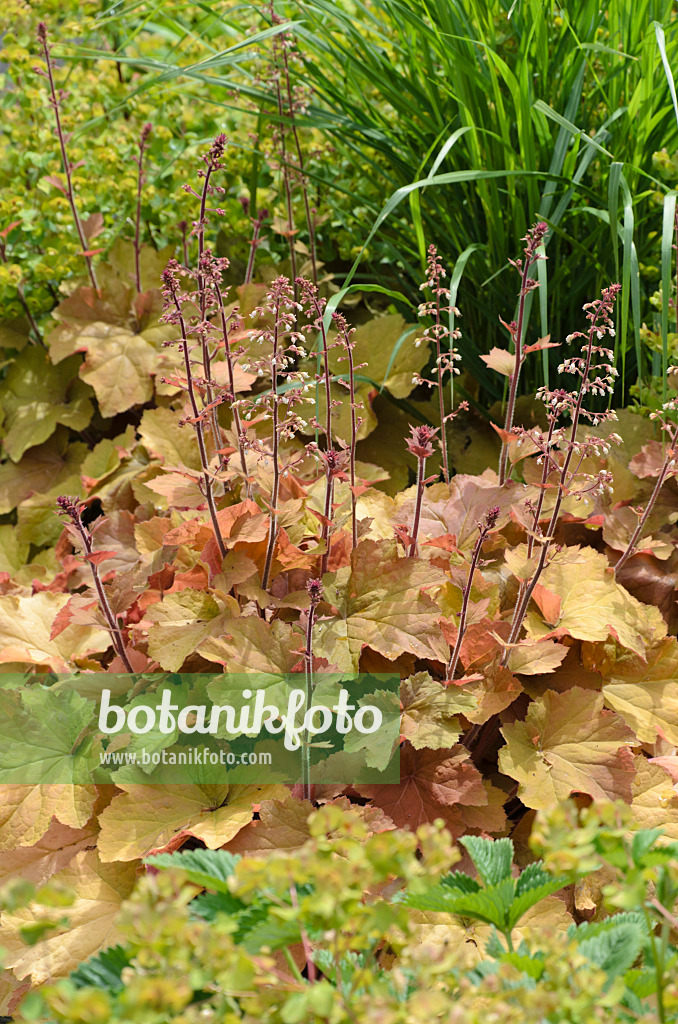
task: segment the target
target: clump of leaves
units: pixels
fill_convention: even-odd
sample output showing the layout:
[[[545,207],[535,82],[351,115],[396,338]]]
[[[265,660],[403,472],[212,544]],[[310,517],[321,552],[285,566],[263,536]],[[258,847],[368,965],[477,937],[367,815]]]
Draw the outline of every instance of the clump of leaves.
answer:
[[[520,949],[520,927],[529,902],[556,884],[531,864],[514,879],[509,833],[524,845],[535,815],[568,799],[627,804],[630,835],[661,825],[669,840],[677,839],[678,645],[652,592],[632,596],[628,573],[651,553],[671,571],[676,545],[672,426],[668,454],[652,448],[654,424],[613,418],[605,408],[616,374],[609,348],[616,284],[584,307],[589,327],[568,337],[581,348],[560,366],[575,382],[571,389],[542,390],[538,421],[518,424],[517,379],[529,350],[557,342],[524,343],[531,267],[539,257],[544,225],[530,229],[520,269],[522,322],[508,325],[515,351],[491,354],[487,364],[509,377],[509,414],[489,457],[478,460],[479,437],[460,405],[449,410],[443,395],[456,370],[451,300],[437,253],[429,250],[421,328],[396,313],[335,312],[321,282],[255,263],[263,222],[255,213],[250,259],[241,284],[215,246],[230,150],[220,134],[206,150],[187,192],[194,220],[184,225],[181,258],[120,240],[95,267],[96,279],[73,289],[54,310],[43,348],[26,344],[1,384],[5,461],[0,474],[0,553],[0,660],[9,670],[37,669],[41,677],[27,692],[46,723],[54,709],[53,672],[75,673],[98,693],[102,677],[133,670],[126,699],[135,700],[140,679],[175,673],[302,673],[310,690],[327,674],[391,670],[401,679],[400,785],[323,785],[306,769],[301,787],[208,785],[198,771],[181,787],[120,775],[113,786],[0,786],[0,844],[12,872],[36,882],[73,879],[78,894],[69,917],[7,916],[10,937],[28,928],[36,942],[27,950],[11,939],[9,989],[65,974],[99,948],[145,857],[185,851],[214,865],[225,857],[304,848],[301,869],[290,852],[255,865],[242,893],[243,916],[206,933],[172,883],[161,894],[220,971],[218,1015],[279,1013],[274,978],[292,986],[283,1021],[328,1016],[373,997],[416,1014],[413,991],[462,995],[476,983],[445,951],[424,970],[413,938],[418,921],[410,899],[447,899],[443,909],[415,911],[470,916],[504,936],[493,946],[501,1015],[510,1015],[512,971],[528,971],[521,999],[536,1014],[537,994],[558,992],[583,1020],[610,977],[575,945],[546,970]],[[414,846],[432,847],[437,872],[443,856],[426,825],[438,820],[465,846],[481,876],[421,887]],[[118,752],[134,748],[132,736],[102,737],[88,720],[88,700],[73,692],[68,745],[50,753],[78,779],[82,745]],[[365,842],[347,843],[355,823],[336,817],[341,837],[324,846],[307,815],[318,805],[358,808]],[[284,69],[290,46],[282,34],[275,75],[283,115],[294,113]],[[166,977],[180,974],[185,963],[174,932],[160,943]],[[156,127],[134,150],[136,210]],[[256,961],[244,960],[238,935],[249,934],[249,921],[262,926]],[[283,964],[263,950],[276,924],[285,935]],[[406,881],[407,899],[365,903],[363,879],[373,895],[390,894]],[[276,897],[263,907],[245,889],[253,877]],[[15,739],[10,715],[0,734],[0,754],[10,758]],[[190,1006],[201,983],[183,988],[173,1013]],[[330,931],[339,959],[314,958]],[[465,447],[480,473],[455,473]],[[417,399],[422,382],[438,389],[431,402]],[[581,969],[587,982],[572,991],[568,972]],[[306,180],[300,155],[289,186]],[[172,745],[172,736],[156,736],[158,752]],[[209,891],[231,899],[231,882]],[[377,752],[355,751],[357,768]],[[584,909],[600,914],[600,892]]]
[[[197,1020],[212,1015],[223,1020],[319,1021],[424,1020],[431,1014],[467,1021],[495,1019],[560,1022],[650,1020],[673,1021],[678,1013],[676,922],[670,909],[678,894],[678,846],[661,842],[660,830],[644,830],[627,839],[624,811],[583,813],[579,821],[575,805],[564,805],[538,821],[534,836],[547,861],[531,861],[516,876],[510,839],[464,838],[471,871],[448,871],[461,857],[439,824],[420,827],[416,834],[391,829],[334,801],[308,817],[304,839],[296,849],[245,856],[224,851],[194,850],[148,858],[148,872],[118,913],[116,936],[123,942],[83,964],[65,981],[49,985],[25,1000],[17,1020],[60,1021],[142,1019],[151,1013]],[[568,878],[580,886],[597,874],[605,873],[606,914],[598,920],[575,923],[568,914]],[[14,893],[12,910],[20,918],[22,894]],[[564,877],[550,873],[551,864],[566,865]]]

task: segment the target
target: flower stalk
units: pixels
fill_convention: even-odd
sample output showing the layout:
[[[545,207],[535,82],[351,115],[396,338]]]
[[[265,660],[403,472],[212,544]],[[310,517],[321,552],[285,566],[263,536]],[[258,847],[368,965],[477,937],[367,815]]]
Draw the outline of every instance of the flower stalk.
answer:
[[[523,258],[509,261],[521,274],[521,282],[519,296],[518,320],[507,324],[502,322],[509,332],[514,345],[514,368],[509,380],[509,393],[504,428],[505,433],[509,433],[512,429],[520,373],[525,356],[523,345],[523,339],[525,324],[525,307],[527,294],[538,287],[538,282],[530,277],[529,272],[531,268],[537,261],[546,257],[538,252],[548,230],[546,222],[537,222],[527,233],[523,240],[526,242]],[[499,482],[502,486],[507,479],[508,459],[508,441],[503,439],[499,462]]]
[[[134,247],[135,263],[135,280],[137,292],[142,293],[140,258],[141,244],[140,240],[142,189],[145,180],[143,166],[144,153],[147,141],[152,129],[151,123],[146,123],[142,129],[139,142],[139,149],[137,161],[138,172],[137,181],[137,192]]]
[[[322,596],[322,583],[320,579],[311,579],[305,584],[310,600],[310,604],[307,615],[304,656],[306,699],[305,706],[307,710],[311,708],[314,689],[313,666],[313,630],[317,608]],[[303,736],[302,759],[302,783],[303,799],[311,801],[311,772],[310,739],[309,732],[305,728]]]
[[[186,380],[185,388],[188,394],[192,413],[191,421],[196,434],[202,473],[202,486],[217,544],[222,558],[226,555],[226,548],[219,524],[213,490],[213,478],[210,471],[204,432],[204,411],[199,406],[190,357],[188,331],[182,308],[178,285],[178,275],[181,269],[176,260],[170,260],[163,274],[165,305],[166,312],[161,320],[178,326],[180,330],[180,345],[184,361]]]
[[[474,546],[472,557],[466,582],[462,592],[462,605],[459,617],[458,635],[447,668],[447,680],[452,681],[455,675],[466,630],[467,624],[468,609],[473,579],[480,560],[483,545],[490,532],[495,528],[500,512],[499,506],[493,506],[487,512],[482,522],[478,524],[479,533]]]
[[[356,343],[351,339],[356,329],[348,327],[348,323],[340,313],[333,313],[333,322],[338,331],[340,342],[344,347],[348,364],[348,383],[343,380],[338,381],[348,387],[349,393],[351,416],[351,434],[349,450],[349,480],[351,495],[351,507],[352,541],[353,549],[358,545],[357,514],[357,488],[355,464],[358,428],[362,420],[357,417],[357,407],[355,389],[355,369],[353,355],[353,349]]]
[[[597,343],[607,334],[614,334],[611,312],[621,285],[613,284],[602,291],[602,298],[584,306],[590,326],[587,333],[575,332],[568,337],[568,342],[578,338],[584,339],[581,357],[570,357],[559,368],[559,373],[579,375],[580,381],[577,391],[558,391],[562,408],[571,414],[572,424],[558,475],[556,497],[547,528],[540,540],[541,548],[536,567],[529,581],[521,588],[514,612],[508,645],[517,643],[533,592],[546,565],[565,495],[569,492],[569,486],[585,456],[598,450],[603,442],[589,438],[581,442],[577,442],[577,432],[582,415],[596,424],[605,419],[616,418],[614,412],[592,413],[583,408],[584,397],[588,394],[604,396],[612,392],[617,372],[612,365],[612,352]],[[510,647],[506,647],[502,663],[507,664]],[[578,465],[571,471],[572,461],[575,455],[579,456]],[[539,396],[549,398],[550,392],[540,388]],[[594,485],[602,488],[607,481],[601,479]],[[601,357],[602,363],[594,363],[595,356]]]
[[[445,404],[443,386],[443,374],[448,371],[452,376],[460,374],[459,368],[454,364],[462,358],[452,343],[462,335],[457,328],[452,333],[443,320],[443,314],[460,316],[460,310],[450,305],[450,291],[442,285],[446,274],[434,245],[429,245],[427,257],[427,276],[420,288],[430,290],[434,300],[421,303],[418,308],[418,316],[433,319],[433,325],[425,329],[421,337],[414,343],[418,346],[425,340],[433,340],[436,354],[436,379],[431,381],[418,374],[414,375],[413,383],[426,384],[429,388],[436,386],[438,390],[440,429],[440,442],[442,457],[442,469],[445,482],[449,484],[450,476],[446,432],[446,425],[451,416],[445,414]],[[448,352],[442,352],[442,342],[446,338],[448,342]]]
[[[89,254],[87,241],[75,201],[72,177],[72,166],[67,154],[65,137],[62,126],[60,114],[60,108],[63,97],[63,91],[58,93],[55,85],[47,29],[44,22],[40,22],[37,31],[38,40],[42,48],[47,70],[37,72],[48,79],[50,94],[49,102],[53,110],[63,169],[66,180],[66,185],[64,191],[70,207],[73,220],[81,247],[81,254],[84,258],[92,287],[98,292],[98,284],[92,260]]]
[[[113,647],[128,672],[134,671],[128,656],[123,634],[111,607],[101,579],[96,557],[93,547],[91,534],[83,522],[81,513],[84,506],[77,498],[63,495],[57,497],[58,515],[67,515],[75,529],[84,549],[85,558],[88,562],[91,571],[101,610],[107,624]]]
[[[417,553],[417,544],[425,484],[425,467],[427,458],[433,454],[432,440],[438,429],[424,425],[418,427],[410,426],[412,436],[406,442],[408,451],[417,458],[418,462],[416,488],[415,509],[408,557],[414,558]]]

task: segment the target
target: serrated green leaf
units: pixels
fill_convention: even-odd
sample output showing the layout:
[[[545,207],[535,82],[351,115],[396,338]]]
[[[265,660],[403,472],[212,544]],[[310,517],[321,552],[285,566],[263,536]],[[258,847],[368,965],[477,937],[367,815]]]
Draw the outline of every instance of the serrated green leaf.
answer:
[[[454,872],[445,876],[440,880],[440,884],[451,890],[458,890],[464,892],[475,892],[479,890],[480,886],[478,882],[470,876],[462,872]]]
[[[651,848],[656,840],[662,833],[662,828],[656,828],[652,829],[642,829],[634,834],[631,845],[631,854],[635,864],[639,866],[642,860]]]
[[[501,960],[509,963],[535,980],[539,980],[542,976],[544,972],[544,964],[541,959],[517,952],[504,952]]]
[[[70,975],[70,979],[77,988],[90,987],[114,993],[121,991],[124,987],[121,977],[123,968],[127,967],[130,962],[130,957],[127,951],[120,945],[116,945],[92,957],[81,965]]]
[[[299,923],[293,920],[285,920],[275,919],[268,916],[263,920],[259,922],[242,937],[241,943],[246,952],[256,954],[264,947],[268,947],[272,951],[299,943],[301,939]]]
[[[524,892],[520,896],[516,896],[510,908],[507,919],[508,926],[511,930],[526,912],[546,897],[553,894],[565,884],[562,880],[550,879],[550,880]]]
[[[212,923],[220,913],[231,917],[235,916],[245,908],[245,904],[234,896],[221,892],[203,892],[191,902],[191,910],[198,916]]]
[[[145,863],[153,867],[180,870],[184,872],[188,880],[209,890],[227,895],[231,895],[227,881],[233,873],[240,857],[221,849],[215,850],[200,849],[169,854],[163,853],[148,857]]]
[[[579,949],[582,954],[599,966],[612,978],[627,971],[634,963],[638,956],[642,946],[643,934],[639,926],[631,922],[622,923],[603,931],[599,935],[588,936],[579,942]]]
[[[503,838],[496,840],[491,840],[476,836],[465,836],[460,841],[466,848],[481,878],[486,886],[496,886],[505,879],[510,877],[514,853],[513,842],[508,838]]]

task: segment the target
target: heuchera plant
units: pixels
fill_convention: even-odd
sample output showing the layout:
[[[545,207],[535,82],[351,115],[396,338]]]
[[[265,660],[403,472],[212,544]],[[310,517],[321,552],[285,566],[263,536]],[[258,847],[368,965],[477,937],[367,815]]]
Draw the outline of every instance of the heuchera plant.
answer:
[[[516,823],[528,835],[534,815],[574,795],[581,804],[628,804],[628,832],[662,826],[670,839],[678,838],[678,644],[657,604],[646,601],[633,572],[656,552],[671,563],[677,543],[673,523],[676,432],[667,406],[660,421],[669,444],[658,451],[653,424],[638,420],[637,439],[622,416],[616,434],[607,405],[616,373],[608,343],[619,285],[609,285],[583,309],[587,328],[571,333],[559,375],[573,384],[539,392],[535,420],[520,426],[516,394],[523,361],[552,340],[527,341],[526,296],[537,287],[529,272],[541,255],[545,225],[531,227],[519,260],[518,320],[508,325],[513,351],[494,350],[486,361],[509,379],[500,445],[489,442],[461,402],[450,409],[444,396],[458,365],[445,271],[434,249],[428,251],[417,343],[395,345],[407,324],[393,311],[350,326],[348,309],[328,315],[328,282],[258,263],[266,217],[255,215],[245,286],[227,286],[229,263],[216,246],[228,155],[221,133],[203,155],[190,194],[196,218],[186,226],[180,258],[132,243],[112,249],[107,263],[82,250],[93,274],[57,307],[43,348],[30,346],[25,363],[55,398],[37,444],[24,434],[34,398],[10,369],[5,386],[5,486],[19,489],[16,545],[25,543],[24,555],[1,574],[0,625],[6,665],[38,672],[98,673],[261,672],[273,678],[299,671],[311,691],[325,673],[393,672],[401,678],[400,785],[316,785],[307,770],[298,791],[274,783],[255,787],[207,786],[197,774],[182,787],[149,787],[142,776],[119,777],[117,787],[2,787],[2,841],[17,871],[29,859],[38,880],[69,876],[80,894],[66,925],[27,916],[13,923],[6,966],[16,980],[37,983],[72,969],[96,949],[104,930],[89,928],[92,899],[105,917],[128,895],[146,856],[192,847],[234,855],[301,845],[311,805],[354,805],[374,835],[442,820],[453,839],[494,838],[503,844]],[[289,145],[294,103],[285,48],[277,50],[276,82]],[[315,939],[306,928],[299,936],[309,981]],[[85,730],[63,757],[77,760],[79,743],[110,742]],[[16,939],[32,920],[41,927],[29,952]],[[295,913],[307,896],[296,878],[289,905]],[[35,705],[48,709],[50,686],[34,687]],[[0,751],[12,750],[11,725],[0,726]],[[50,482],[39,496],[33,483],[46,463]],[[467,448],[479,473],[457,472]],[[146,135],[139,143],[138,183],[142,187]],[[571,912],[597,911],[576,894]],[[290,262],[303,253],[290,227]],[[299,152],[290,187],[304,182]]]

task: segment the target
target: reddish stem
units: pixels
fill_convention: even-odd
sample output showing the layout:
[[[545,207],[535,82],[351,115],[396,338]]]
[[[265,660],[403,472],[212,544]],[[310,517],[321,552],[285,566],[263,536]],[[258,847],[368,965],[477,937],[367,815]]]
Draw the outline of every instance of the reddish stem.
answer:
[[[40,23],[38,30],[38,37],[42,46],[50,89],[50,103],[53,109],[54,113],[63,169],[67,181],[66,193],[84,259],[85,259],[89,277],[93,288],[98,292],[98,285],[91,257],[87,256],[88,246],[75,202],[71,173],[71,166],[67,154],[64,135],[59,112],[59,105],[53,74],[49,48],[47,40],[47,31],[44,23]]]
[[[248,470],[244,446],[242,440],[242,424],[235,398],[235,379],[233,357],[230,345],[227,319],[225,314],[223,297],[219,286],[215,284],[215,292],[219,308],[224,346],[229,378],[229,384],[231,395],[233,421],[236,434],[242,470],[244,474],[248,496],[250,496],[250,485],[248,481]]]
[[[210,473],[204,434],[202,415],[197,402],[190,358],[187,328],[183,316],[175,285],[173,283],[168,286],[178,315],[178,320],[181,332],[181,344],[187,381],[187,387],[193,415],[193,424],[196,434],[203,477],[204,491],[215,536],[222,560],[225,556],[227,551],[218,521],[217,511],[212,488],[212,477]]]
[[[466,583],[462,595],[462,606],[460,614],[457,639],[448,664],[447,675],[447,680],[453,680],[456,670],[465,633],[472,582],[480,557],[482,547],[490,529],[484,524],[480,529],[479,535],[475,543]]]
[[[409,557],[415,557],[417,550],[417,540],[419,528],[424,489],[425,469],[426,458],[418,455],[417,490],[414,519],[413,522],[411,543],[409,553]]]
[[[277,506],[279,498],[280,469],[279,464],[279,397],[277,392],[279,328],[280,302],[276,303],[273,343],[273,352],[271,364],[272,370],[273,416],[273,429],[272,448],[273,470],[274,477],[271,501],[269,533],[268,543],[262,581],[262,589],[266,590],[268,585],[277,535]]]
[[[631,556],[635,549],[665,481],[667,477],[674,467],[669,464],[675,460],[676,446],[678,442],[678,425],[670,440],[669,445],[660,474],[644,511],[624,552],[614,567],[615,577]]]
[[[139,145],[137,189],[137,194],[134,247],[135,255],[135,277],[137,293],[141,293],[141,278],[140,255],[141,246],[140,239],[141,212],[142,190],[144,181],[143,168],[143,160],[145,147],[148,136],[151,130],[150,124],[146,124],[142,130]]]

